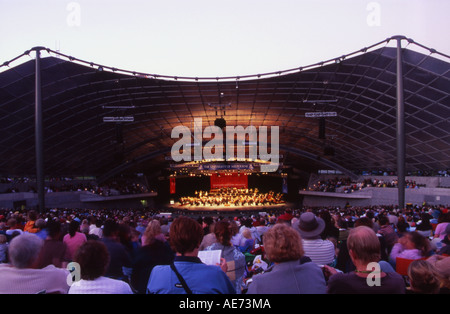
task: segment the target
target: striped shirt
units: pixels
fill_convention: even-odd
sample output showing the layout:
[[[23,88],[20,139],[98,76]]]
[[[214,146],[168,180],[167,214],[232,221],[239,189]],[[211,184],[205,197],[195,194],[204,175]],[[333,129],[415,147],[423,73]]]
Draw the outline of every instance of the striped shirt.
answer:
[[[334,245],[331,241],[327,240],[317,239],[303,239],[303,248],[305,252],[305,256],[309,257],[312,261],[318,265],[325,265],[330,264],[334,261],[335,255],[335,249]]]

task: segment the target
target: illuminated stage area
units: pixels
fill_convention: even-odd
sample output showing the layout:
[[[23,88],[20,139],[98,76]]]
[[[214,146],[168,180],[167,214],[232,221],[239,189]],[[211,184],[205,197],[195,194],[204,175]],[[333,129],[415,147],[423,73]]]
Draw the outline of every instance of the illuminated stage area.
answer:
[[[176,168],[177,172],[173,171],[169,179],[169,191],[170,207],[175,209],[224,211],[247,210],[256,210],[266,208],[281,208],[286,206],[287,186],[287,177],[285,173],[270,173],[252,172],[248,170],[252,167],[245,167],[246,171],[242,169],[245,163],[227,163],[228,169],[222,169],[221,164],[202,163],[199,167],[203,169],[201,172],[190,169]],[[232,168],[239,166],[239,170],[233,169]],[[205,171],[207,165],[210,171]]]
[[[232,208],[232,209],[249,207],[253,208],[257,207],[268,206],[281,205],[285,203],[282,193],[276,193],[272,191],[265,193],[260,193],[258,189],[237,188],[225,187],[227,188],[211,189],[209,192],[205,191],[196,191],[194,196],[185,196],[180,198],[179,205],[182,207],[191,208],[198,207],[203,209],[206,208],[223,209]]]

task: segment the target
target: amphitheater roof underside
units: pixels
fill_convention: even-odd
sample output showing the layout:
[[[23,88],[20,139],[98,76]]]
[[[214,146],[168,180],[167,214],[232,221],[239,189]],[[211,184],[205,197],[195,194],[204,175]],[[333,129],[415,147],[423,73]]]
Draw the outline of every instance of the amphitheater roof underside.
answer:
[[[389,45],[389,39],[369,48],[309,66],[277,72],[238,77],[198,78],[174,77],[125,71],[80,60],[45,49],[41,51],[50,55],[41,57],[41,80],[42,88],[44,171],[46,175],[85,175],[106,176],[128,171],[153,172],[169,167],[171,146],[179,139],[171,139],[171,131],[175,126],[184,125],[192,129],[194,118],[202,118],[203,126],[213,125],[216,118],[223,116],[228,126],[278,126],[281,161],[284,165],[306,171],[325,169],[361,170],[396,169],[396,48]],[[437,58],[434,50],[424,49],[424,53],[407,48],[415,42],[407,39],[407,46],[402,48],[407,171],[448,169],[450,165],[450,65],[448,57]],[[26,62],[13,66],[14,59],[1,65],[0,80],[0,174],[25,175],[35,174],[35,68],[34,49],[15,59],[29,58]],[[325,132],[320,134],[320,119],[309,114],[336,112],[336,116],[325,117]],[[106,117],[133,117],[129,122],[104,122]]]

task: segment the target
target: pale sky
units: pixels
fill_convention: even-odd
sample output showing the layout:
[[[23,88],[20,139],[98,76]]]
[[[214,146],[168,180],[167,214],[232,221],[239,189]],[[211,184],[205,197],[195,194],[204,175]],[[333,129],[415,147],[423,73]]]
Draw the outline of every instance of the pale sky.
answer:
[[[0,64],[35,46],[44,46],[87,61],[127,70],[154,74],[199,77],[235,76],[270,72],[304,66],[352,52],[395,35],[404,35],[450,56],[450,37],[449,0],[228,0],[77,0],[0,0]],[[22,62],[31,59],[27,56]]]

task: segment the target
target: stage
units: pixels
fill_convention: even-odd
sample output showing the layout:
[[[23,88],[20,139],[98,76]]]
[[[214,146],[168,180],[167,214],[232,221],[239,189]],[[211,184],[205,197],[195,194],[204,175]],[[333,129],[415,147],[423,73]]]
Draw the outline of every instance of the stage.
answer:
[[[211,211],[222,212],[245,211],[275,211],[279,210],[282,211],[290,207],[294,204],[286,203],[277,204],[269,205],[253,205],[237,206],[231,205],[233,206],[225,205],[198,205],[200,206],[192,205],[182,205],[178,202],[174,204],[168,204],[167,207],[176,210],[199,211]]]

